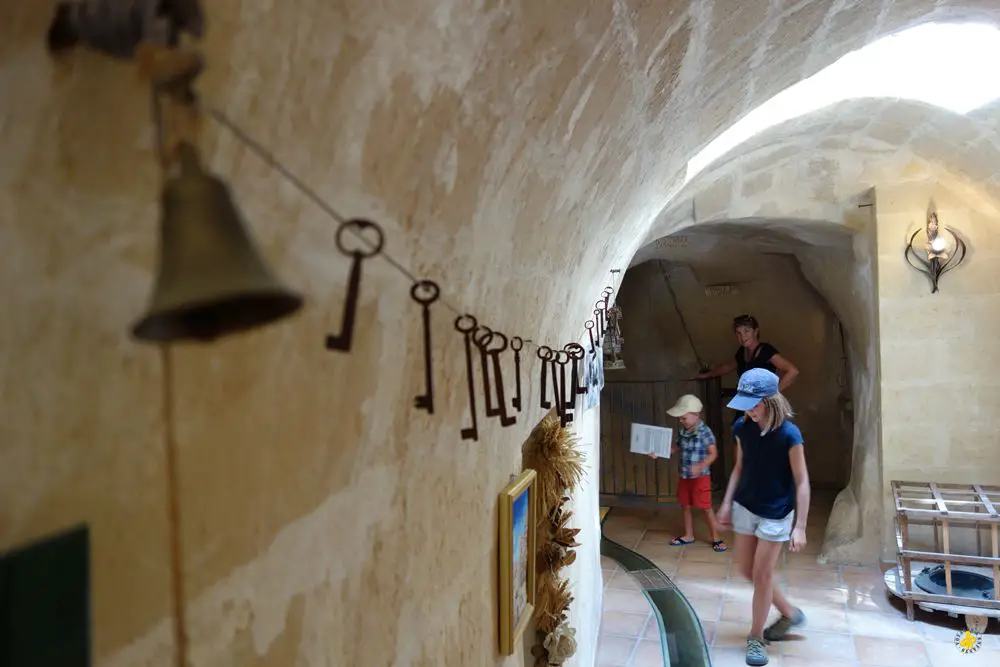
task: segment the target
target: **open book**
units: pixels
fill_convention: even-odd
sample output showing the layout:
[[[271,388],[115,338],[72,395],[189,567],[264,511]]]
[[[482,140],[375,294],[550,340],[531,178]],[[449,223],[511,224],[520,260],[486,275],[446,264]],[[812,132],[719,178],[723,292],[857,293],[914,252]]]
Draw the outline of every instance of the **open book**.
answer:
[[[630,451],[633,453],[649,455],[654,454],[659,458],[670,458],[673,435],[672,428],[633,423],[631,424]]]

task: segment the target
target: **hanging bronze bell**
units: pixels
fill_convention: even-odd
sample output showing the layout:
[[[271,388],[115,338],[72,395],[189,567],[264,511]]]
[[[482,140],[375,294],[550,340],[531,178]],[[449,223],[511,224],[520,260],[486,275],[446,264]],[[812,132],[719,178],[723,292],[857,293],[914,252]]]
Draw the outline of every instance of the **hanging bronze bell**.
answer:
[[[266,266],[248,233],[226,184],[203,169],[194,147],[183,143],[180,147],[180,173],[168,179],[161,197],[159,272],[146,315],[133,326],[132,335],[141,341],[168,342],[187,340],[209,341],[231,334],[256,328],[291,315],[302,306],[303,298],[281,284]]]

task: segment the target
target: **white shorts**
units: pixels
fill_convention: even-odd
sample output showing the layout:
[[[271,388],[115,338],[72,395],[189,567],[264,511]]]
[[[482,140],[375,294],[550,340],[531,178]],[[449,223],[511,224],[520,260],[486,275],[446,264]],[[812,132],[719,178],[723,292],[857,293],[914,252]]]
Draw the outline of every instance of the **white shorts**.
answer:
[[[752,535],[762,540],[774,542],[784,542],[789,541],[793,529],[795,512],[791,510],[786,517],[777,520],[759,517],[738,503],[734,501],[732,507],[732,523],[734,532],[738,534]]]

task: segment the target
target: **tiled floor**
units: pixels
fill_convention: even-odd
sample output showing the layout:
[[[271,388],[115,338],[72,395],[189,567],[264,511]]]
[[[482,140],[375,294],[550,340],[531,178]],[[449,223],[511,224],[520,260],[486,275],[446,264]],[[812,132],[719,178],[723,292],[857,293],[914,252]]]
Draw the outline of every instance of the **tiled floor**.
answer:
[[[1000,667],[1000,624],[992,619],[981,649],[973,655],[962,654],[954,644],[955,633],[964,628],[963,620],[917,610],[917,621],[907,621],[904,604],[888,599],[879,568],[820,566],[816,561],[831,503],[830,498],[815,498],[808,529],[806,554],[785,554],[779,566],[779,577],[791,601],[804,609],[809,622],[799,635],[769,646],[771,667]],[[614,509],[604,524],[607,537],[646,556],[672,578],[691,603],[701,619],[713,658],[713,667],[745,666],[744,647],[750,620],[752,587],[735,573],[731,552],[717,554],[705,543],[675,548],[668,544],[682,524],[678,508],[665,508],[655,517],[648,512]],[[647,601],[629,575],[606,557],[603,561],[605,584],[603,617],[597,667],[663,667],[656,624]]]

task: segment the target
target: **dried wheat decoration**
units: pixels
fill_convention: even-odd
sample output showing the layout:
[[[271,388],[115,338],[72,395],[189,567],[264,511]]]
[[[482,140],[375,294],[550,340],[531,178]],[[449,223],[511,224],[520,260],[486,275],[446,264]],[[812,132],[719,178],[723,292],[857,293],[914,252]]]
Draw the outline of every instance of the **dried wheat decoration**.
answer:
[[[561,570],[574,562],[576,557],[575,547],[581,546],[576,540],[579,530],[568,525],[573,513],[564,507],[583,476],[583,456],[578,447],[578,439],[574,434],[562,427],[558,417],[549,414],[533,431],[525,449],[525,466],[536,470],[539,502],[539,523],[537,527],[537,602],[535,620],[538,631],[538,643],[531,652],[536,658],[536,667],[562,666],[576,651],[575,629],[568,625],[568,612],[573,599],[568,581],[559,574]]]

